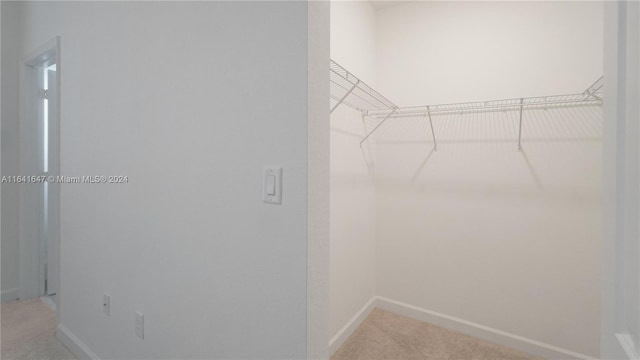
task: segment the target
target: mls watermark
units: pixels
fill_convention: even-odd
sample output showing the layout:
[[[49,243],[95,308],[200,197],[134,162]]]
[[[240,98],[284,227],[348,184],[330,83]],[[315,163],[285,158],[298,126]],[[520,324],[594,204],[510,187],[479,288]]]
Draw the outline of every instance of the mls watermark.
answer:
[[[129,177],[124,175],[112,176],[99,175],[89,176],[64,176],[60,175],[56,176],[48,175],[37,175],[27,176],[2,176],[1,183],[29,184],[30,183],[46,183],[69,184],[120,184],[129,182]]]

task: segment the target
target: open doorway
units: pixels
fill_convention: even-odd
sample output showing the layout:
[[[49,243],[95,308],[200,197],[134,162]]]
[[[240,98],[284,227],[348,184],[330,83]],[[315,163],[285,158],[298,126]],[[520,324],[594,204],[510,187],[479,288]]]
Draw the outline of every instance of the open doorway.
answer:
[[[40,297],[55,310],[56,306],[59,282],[59,186],[57,182],[59,171],[59,133],[58,128],[59,110],[59,39],[56,38],[38,50],[24,62],[21,77],[24,86],[21,95],[21,103],[24,116],[21,117],[21,179],[16,179],[24,183],[21,189],[21,277],[22,289],[21,300]]]
[[[43,286],[41,292],[46,299],[52,302],[54,306],[58,287],[58,269],[57,248],[58,244],[56,219],[58,192],[55,188],[55,181],[43,181],[42,208],[43,214],[41,224],[43,228],[41,267],[42,271],[40,276],[44,278],[40,282]],[[54,132],[57,116],[56,105],[57,91],[57,65],[54,58],[54,63],[42,68],[43,109],[41,119],[43,148],[43,176],[50,177],[57,161],[55,145]]]

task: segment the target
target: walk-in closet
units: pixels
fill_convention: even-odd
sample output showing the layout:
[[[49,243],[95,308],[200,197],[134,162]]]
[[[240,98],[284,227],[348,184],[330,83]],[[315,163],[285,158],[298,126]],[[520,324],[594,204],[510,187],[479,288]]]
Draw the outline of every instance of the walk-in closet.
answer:
[[[601,185],[602,181],[603,27],[603,3],[597,2],[478,2],[331,1],[330,125],[331,151],[330,349],[333,359],[468,358],[480,359],[597,358],[600,351],[600,252],[602,229]]]

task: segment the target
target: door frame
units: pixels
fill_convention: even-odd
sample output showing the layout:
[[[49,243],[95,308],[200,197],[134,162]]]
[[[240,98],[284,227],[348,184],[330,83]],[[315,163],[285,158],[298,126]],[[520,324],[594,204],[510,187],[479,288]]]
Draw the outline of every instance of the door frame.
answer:
[[[601,327],[601,359],[640,359],[640,250],[640,175],[640,126],[637,121],[640,116],[638,109],[640,78],[638,68],[640,41],[640,3],[633,1],[604,2],[604,67],[605,85],[603,151],[603,221]]]
[[[55,104],[55,119],[48,119],[54,123],[49,139],[54,140],[53,156],[57,159],[49,168],[49,172],[56,175],[60,173],[60,135],[59,131],[60,127],[61,49],[60,36],[50,40],[23,58],[20,64],[20,124],[19,175],[24,176],[40,175],[39,160],[38,152],[43,150],[32,145],[43,143],[36,138],[40,135],[37,123],[43,108],[38,102],[36,94],[40,91],[39,82],[42,73],[41,66],[55,61],[56,65]],[[41,216],[32,210],[38,206],[39,189],[28,183],[23,183],[20,187],[19,223],[20,253],[20,299],[24,300],[39,297],[43,287],[44,273],[41,258],[44,247],[39,233]],[[58,263],[57,270],[58,287],[61,283],[60,270],[60,230],[59,223],[60,205],[58,201],[54,214],[50,214],[50,218],[55,224],[55,238],[58,242],[54,256]],[[59,289],[55,308],[59,319],[60,305],[60,289]],[[59,191],[59,186],[53,186],[54,191]]]
[[[329,221],[330,180],[329,175],[330,148],[329,121],[330,98],[328,77],[330,26],[330,1],[308,1],[308,75],[307,154],[308,158],[307,179],[307,330],[307,359],[329,359],[329,280],[330,276],[329,257],[330,230]]]

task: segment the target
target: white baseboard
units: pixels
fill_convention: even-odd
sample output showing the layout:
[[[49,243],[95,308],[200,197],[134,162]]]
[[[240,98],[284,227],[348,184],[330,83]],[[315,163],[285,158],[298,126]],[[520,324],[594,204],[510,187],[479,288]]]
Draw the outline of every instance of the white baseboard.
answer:
[[[19,299],[19,288],[13,288],[15,289],[10,289],[0,292],[0,301],[2,302],[6,302],[14,300]]]
[[[88,359],[89,360],[100,360],[100,358],[94,353],[81,341],[63,325],[59,324],[57,328],[56,336],[76,357],[80,360]]]
[[[405,303],[381,297],[377,297],[377,307],[381,309],[389,311],[418,320],[423,321],[497,344],[516,349],[537,356],[547,359],[566,359],[595,360],[595,358],[555,346],[521,336],[496,329],[447,315],[413,306]]]
[[[329,352],[330,356],[334,354],[340,347],[353,333],[361,324],[376,306],[377,304],[377,297],[374,296],[348,321],[346,325],[337,332],[331,339],[329,343]]]
[[[330,356],[335,353],[353,333],[376,307],[418,320],[423,321],[497,344],[515,349],[547,359],[597,360],[596,358],[535,340],[454,317],[421,308],[397,301],[382,297],[374,296],[348,321],[346,325],[332,337],[329,343]],[[56,334],[58,339],[79,359],[99,360],[101,359],[61,323]]]
[[[46,305],[55,313],[57,313],[57,306],[55,302],[48,296],[43,296],[39,298],[41,299],[40,300]]]

